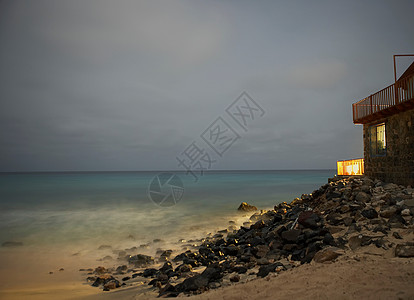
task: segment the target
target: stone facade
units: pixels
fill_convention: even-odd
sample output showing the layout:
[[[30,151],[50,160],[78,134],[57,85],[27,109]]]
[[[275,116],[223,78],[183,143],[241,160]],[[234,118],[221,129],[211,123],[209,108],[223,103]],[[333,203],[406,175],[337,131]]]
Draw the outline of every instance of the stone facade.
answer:
[[[365,174],[370,177],[379,179],[386,182],[391,182],[403,185],[410,185],[414,188],[414,108],[368,124],[364,124],[363,128],[364,148],[364,162]],[[370,126],[382,123],[385,123],[386,137],[387,146],[385,156],[376,157],[371,155],[370,146],[370,136],[369,132]]]

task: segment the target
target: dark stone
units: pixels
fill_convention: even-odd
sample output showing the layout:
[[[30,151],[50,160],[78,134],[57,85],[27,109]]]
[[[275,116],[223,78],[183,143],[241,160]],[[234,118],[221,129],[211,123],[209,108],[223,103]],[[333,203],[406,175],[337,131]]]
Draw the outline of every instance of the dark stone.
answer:
[[[112,275],[108,275],[108,274],[106,275],[101,275],[97,277],[96,277],[95,281],[92,285],[92,286],[97,287],[101,285],[105,285],[107,283],[111,281],[116,280]]]
[[[393,228],[400,228],[404,226],[406,222],[402,216],[398,214],[396,214],[389,218],[388,225],[392,227]]]
[[[402,239],[401,235],[397,232],[393,232],[392,236],[397,239]]]
[[[224,248],[223,249],[224,254],[227,255],[235,256],[239,254],[240,248],[238,246],[234,245],[230,245]]]
[[[173,267],[171,263],[172,262],[166,261],[168,262],[165,262],[163,266],[159,269],[159,271],[166,274],[173,271]]]
[[[296,243],[300,234],[301,234],[301,231],[296,229],[293,229],[289,230],[282,232],[281,237],[286,241]]]
[[[328,245],[335,246],[336,246],[335,240],[331,233],[330,234],[329,232],[325,234],[323,238],[323,243]]]
[[[167,283],[169,278],[168,275],[164,274],[160,273],[162,274],[160,274],[157,276],[157,280],[162,284],[166,284]]]
[[[176,262],[181,261],[185,258],[188,258],[188,255],[186,253],[182,253],[178,255],[173,258],[173,261]]]
[[[159,272],[160,271],[154,268],[147,268],[149,269],[145,269],[142,275],[144,277],[151,277],[157,275]]]
[[[153,257],[141,254],[138,254],[134,256],[130,256],[128,259],[128,262],[135,265],[135,267],[145,267],[149,265],[154,263],[154,259]]]
[[[252,225],[251,226],[250,228],[253,229],[257,230],[260,229],[264,228],[266,225],[266,224],[263,220],[259,220],[259,221]]]
[[[412,245],[406,245],[398,244],[395,249],[395,256],[408,258],[409,257],[414,257],[414,246]]]
[[[378,216],[378,215],[377,211],[373,208],[368,208],[370,209],[366,209],[361,211],[361,215],[365,217],[365,218],[372,219],[377,218]]]
[[[330,213],[326,218],[327,222],[332,225],[338,225],[343,222],[342,217],[342,215],[338,213]]]
[[[335,249],[333,248],[327,248],[319,251],[315,254],[313,260],[316,262],[321,263],[334,260],[335,259],[342,254]]]
[[[242,202],[238,208],[239,211],[247,212],[256,211],[257,209],[257,207],[251,205],[246,203],[247,202]]]
[[[298,223],[307,228],[312,228],[314,229],[320,226],[321,224],[321,220],[320,216],[316,214],[311,211],[303,211],[305,212],[301,212],[298,218]]]
[[[178,296],[180,292],[177,290],[177,286],[174,286],[169,283],[168,283],[163,287],[161,288],[159,292],[159,296],[157,297],[176,297]]]
[[[2,243],[2,247],[16,247],[23,246],[23,243],[21,242],[9,241],[5,241],[7,242]]]
[[[125,276],[127,277],[123,277],[122,280],[122,281],[126,281],[131,279],[131,277],[129,276]]]
[[[115,279],[111,280],[110,281],[105,283],[103,287],[103,291],[108,291],[112,289],[119,288],[121,286],[119,281]]]
[[[344,219],[343,217],[343,222],[345,226],[349,226],[353,223],[355,223],[355,219],[352,217],[345,217]]]
[[[231,276],[230,279],[231,282],[239,282],[240,280],[240,276],[238,275],[233,275],[235,276]]]
[[[191,272],[192,270],[192,266],[188,264],[183,264],[181,265],[176,268],[176,272],[181,273],[179,274],[184,273]]]
[[[177,289],[182,292],[187,292],[196,291],[207,286],[209,282],[208,278],[199,274],[201,275],[196,275],[192,277],[186,279],[181,283],[176,286]]]
[[[265,277],[266,276],[271,272],[275,272],[276,268],[280,266],[283,267],[284,271],[286,269],[282,263],[278,262],[268,265],[265,265],[261,266],[258,273],[257,272],[257,276],[261,277]]]
[[[231,271],[233,272],[237,272],[239,274],[243,274],[247,272],[248,268],[247,268],[244,266],[236,266],[232,268]]]

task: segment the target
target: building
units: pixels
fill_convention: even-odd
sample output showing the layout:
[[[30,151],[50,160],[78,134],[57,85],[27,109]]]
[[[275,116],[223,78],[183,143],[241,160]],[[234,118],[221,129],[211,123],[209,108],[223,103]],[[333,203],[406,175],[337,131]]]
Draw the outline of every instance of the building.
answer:
[[[380,179],[382,181],[414,186],[414,64],[413,62],[395,83],[367,97],[352,105],[354,124],[363,124],[364,158],[364,172],[367,176]]]

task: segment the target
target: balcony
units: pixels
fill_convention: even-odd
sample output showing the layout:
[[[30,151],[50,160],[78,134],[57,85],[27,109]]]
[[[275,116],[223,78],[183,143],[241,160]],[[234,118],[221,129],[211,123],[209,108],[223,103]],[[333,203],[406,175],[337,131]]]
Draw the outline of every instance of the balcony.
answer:
[[[412,74],[397,81],[397,82],[369,96],[352,105],[353,113],[353,122],[356,124],[366,124],[390,116],[399,112],[414,108],[414,74]]]

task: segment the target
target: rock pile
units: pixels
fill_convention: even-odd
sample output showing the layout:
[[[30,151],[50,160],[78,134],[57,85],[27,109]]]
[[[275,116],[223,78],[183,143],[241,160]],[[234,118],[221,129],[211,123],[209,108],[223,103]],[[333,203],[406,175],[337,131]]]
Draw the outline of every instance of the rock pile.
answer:
[[[273,210],[257,212],[251,216],[251,224],[224,235],[220,233],[205,239],[195,251],[188,250],[171,258],[171,251],[162,252],[164,264],[159,268],[148,268],[139,273],[132,274],[132,278],[139,276],[152,279],[149,284],[159,288],[159,297],[174,297],[181,293],[198,293],[221,286],[224,280],[234,283],[248,277],[264,277],[273,272],[277,273],[313,261],[320,263],[334,260],[349,250],[355,250],[370,245],[386,250],[393,248],[396,257],[414,257],[414,242],[396,243],[392,241],[401,240],[406,231],[413,231],[414,197],[414,189],[370,179],[366,177],[350,177],[348,178],[334,178],[311,194],[305,194],[289,203],[284,202],[275,206]],[[103,286],[104,290],[119,287],[119,281],[107,274],[102,276],[102,270],[98,270],[93,286]],[[154,259],[149,256],[138,254],[127,258],[129,265],[135,267],[147,267],[154,263]],[[248,211],[253,210],[252,206],[242,202],[238,210]],[[131,279],[129,275],[124,281]]]

